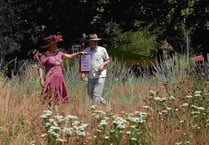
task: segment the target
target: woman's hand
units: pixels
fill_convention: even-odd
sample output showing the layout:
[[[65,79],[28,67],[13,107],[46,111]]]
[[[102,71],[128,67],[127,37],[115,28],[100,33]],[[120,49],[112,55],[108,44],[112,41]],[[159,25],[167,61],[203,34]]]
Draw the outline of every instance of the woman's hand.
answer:
[[[41,78],[40,83],[40,84],[43,89],[44,85],[44,80],[42,79]]]
[[[43,64],[40,64],[39,67],[39,74],[40,80],[40,84],[43,89],[44,86],[44,80],[42,76],[43,72]]]
[[[79,55],[87,55],[89,53],[87,52],[81,51],[83,52],[79,52]]]
[[[63,59],[73,59],[78,56],[81,55],[87,55],[89,53],[87,52],[82,52],[84,51],[76,53],[70,54],[64,54]]]

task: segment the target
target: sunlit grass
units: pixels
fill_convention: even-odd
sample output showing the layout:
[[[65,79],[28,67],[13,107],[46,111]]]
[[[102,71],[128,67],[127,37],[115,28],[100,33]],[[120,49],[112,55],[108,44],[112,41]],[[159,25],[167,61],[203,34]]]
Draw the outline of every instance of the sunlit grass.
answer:
[[[151,145],[186,144],[191,145],[200,143],[204,144],[208,144],[209,128],[209,92],[209,88],[205,73],[198,76],[193,71],[192,64],[188,65],[184,56],[177,56],[172,61],[168,61],[164,64],[167,68],[167,75],[163,74],[162,68],[158,65],[155,65],[155,75],[148,75],[149,68],[147,68],[143,77],[135,78],[131,73],[127,73],[130,68],[123,65],[118,65],[114,60],[108,67],[108,78],[107,76],[104,92],[104,96],[108,101],[107,105],[92,104],[87,95],[85,83],[81,81],[78,71],[78,65],[66,65],[63,72],[68,89],[68,93],[71,101],[67,104],[51,107],[47,104],[42,104],[39,98],[41,90],[39,83],[38,74],[37,70],[32,69],[27,63],[23,68],[27,70],[25,74],[9,80],[1,72],[0,79],[0,144],[23,145],[33,144],[35,145],[58,144],[86,144],[90,145],[99,144],[144,144]]]

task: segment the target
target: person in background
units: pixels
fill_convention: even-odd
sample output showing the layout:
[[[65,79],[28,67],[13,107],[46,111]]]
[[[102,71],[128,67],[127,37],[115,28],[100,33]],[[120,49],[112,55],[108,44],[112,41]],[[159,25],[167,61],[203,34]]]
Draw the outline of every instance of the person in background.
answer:
[[[59,104],[63,102],[68,102],[69,100],[66,85],[64,80],[63,75],[62,69],[63,59],[72,59],[80,55],[85,55],[88,53],[86,52],[80,52],[72,54],[68,54],[58,51],[57,42],[62,41],[63,41],[62,36],[60,35],[52,35],[43,39],[46,45],[41,46],[42,49],[46,49],[46,51],[40,54],[40,64],[39,69],[40,85],[42,86],[41,99],[42,101],[50,99],[49,100],[49,102],[53,104]],[[45,68],[44,79],[43,76],[43,68]]]
[[[105,81],[107,73],[107,71],[106,67],[110,62],[109,56],[106,50],[107,49],[103,47],[98,45],[98,41],[102,39],[100,38],[98,38],[97,34],[90,34],[89,37],[89,44],[90,46],[86,48],[85,49],[84,51],[91,55],[91,69],[87,77],[88,79],[87,87],[88,95],[93,101],[94,102],[100,103],[102,104],[106,104],[106,100],[102,97],[104,86]],[[81,75],[81,79],[84,81],[86,76],[85,75],[83,72]]]

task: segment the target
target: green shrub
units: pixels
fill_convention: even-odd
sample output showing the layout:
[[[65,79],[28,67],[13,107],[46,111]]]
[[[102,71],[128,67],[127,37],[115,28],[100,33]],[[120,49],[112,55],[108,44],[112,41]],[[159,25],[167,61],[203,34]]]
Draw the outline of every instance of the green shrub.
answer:
[[[134,53],[145,56],[150,56],[151,51],[157,49],[157,45],[156,36],[151,34],[146,29],[144,30],[139,30],[135,32],[129,31],[122,34],[119,38],[121,42],[121,47],[123,50],[130,51],[133,53]]]

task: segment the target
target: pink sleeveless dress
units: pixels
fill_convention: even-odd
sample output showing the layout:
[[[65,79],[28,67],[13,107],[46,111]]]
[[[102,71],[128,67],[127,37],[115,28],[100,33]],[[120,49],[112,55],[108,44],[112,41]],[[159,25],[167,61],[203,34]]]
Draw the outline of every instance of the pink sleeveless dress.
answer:
[[[60,102],[62,101],[67,102],[68,102],[69,98],[68,96],[67,89],[63,76],[62,67],[63,61],[62,61],[64,54],[64,53],[56,51],[53,52],[47,51],[41,55],[40,59],[40,63],[44,65],[45,69],[44,80],[45,80],[44,87],[42,90],[41,97],[45,96],[48,92],[53,91],[55,92],[55,98],[52,99],[54,99]]]

